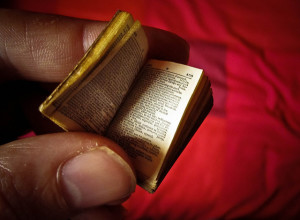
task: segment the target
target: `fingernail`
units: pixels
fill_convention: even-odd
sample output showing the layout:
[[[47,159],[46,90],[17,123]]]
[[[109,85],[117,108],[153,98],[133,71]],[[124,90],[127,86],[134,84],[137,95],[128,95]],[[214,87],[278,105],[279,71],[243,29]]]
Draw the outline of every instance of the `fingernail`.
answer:
[[[99,148],[86,152],[75,157],[66,162],[61,169],[61,181],[63,190],[65,194],[66,200],[72,207],[79,208],[84,208],[101,205],[127,197],[135,190],[136,180],[132,170],[126,161],[125,161],[116,153],[107,147],[99,147]]]

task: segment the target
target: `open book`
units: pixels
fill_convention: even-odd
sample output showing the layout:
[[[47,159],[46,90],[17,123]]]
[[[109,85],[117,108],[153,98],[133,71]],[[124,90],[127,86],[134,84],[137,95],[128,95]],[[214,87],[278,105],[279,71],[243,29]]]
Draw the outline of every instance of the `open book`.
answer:
[[[138,184],[149,192],[154,192],[211,109],[213,104],[212,92],[208,78],[204,75],[202,70],[184,65],[166,61],[152,60],[146,61],[148,48],[147,38],[139,21],[134,21],[130,14],[119,10],[110,22],[67,78],[59,85],[40,107],[41,112],[66,131],[85,131],[92,132],[107,136],[121,145],[131,158],[136,171]]]

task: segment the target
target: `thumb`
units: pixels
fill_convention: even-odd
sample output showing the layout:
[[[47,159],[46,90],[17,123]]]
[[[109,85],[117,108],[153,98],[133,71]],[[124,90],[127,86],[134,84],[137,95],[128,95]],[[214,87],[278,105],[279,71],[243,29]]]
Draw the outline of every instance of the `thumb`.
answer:
[[[69,132],[45,135],[20,140],[9,143],[0,147],[0,211],[1,219],[15,218],[30,219],[34,218],[41,219],[46,217],[52,219],[65,218],[83,210],[102,205],[115,203],[129,197],[135,188],[136,180],[133,172],[128,162],[129,160],[124,152],[117,144],[103,137],[94,134]]]

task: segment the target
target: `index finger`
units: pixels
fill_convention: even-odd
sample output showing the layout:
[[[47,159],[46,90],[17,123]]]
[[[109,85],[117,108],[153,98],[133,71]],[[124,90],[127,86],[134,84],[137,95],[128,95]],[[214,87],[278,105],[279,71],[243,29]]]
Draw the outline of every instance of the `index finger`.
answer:
[[[90,21],[60,16],[7,10],[0,9],[0,70],[5,73],[1,75],[2,80],[13,79],[24,79],[47,82],[59,82],[68,74],[80,59],[88,48],[99,34],[106,27],[106,22]],[[172,33],[153,28],[148,27],[144,28],[149,40],[150,57],[183,63],[187,63],[189,50],[187,43],[181,38]]]

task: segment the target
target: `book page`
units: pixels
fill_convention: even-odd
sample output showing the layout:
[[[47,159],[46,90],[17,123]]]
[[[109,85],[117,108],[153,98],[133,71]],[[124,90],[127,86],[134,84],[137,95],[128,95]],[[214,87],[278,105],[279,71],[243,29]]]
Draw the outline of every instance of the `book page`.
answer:
[[[128,12],[118,11],[114,16],[107,26],[100,34],[95,41],[88,50],[83,57],[65,79],[59,85],[52,93],[41,105],[39,109],[46,116],[52,119],[51,116],[56,110],[58,105],[65,101],[65,100],[81,83],[91,72],[96,66],[102,63],[105,59],[109,53],[119,42],[128,31],[134,22],[133,18]],[[52,105],[55,101],[56,106]]]
[[[74,130],[83,130],[103,134],[127,93],[137,74],[144,63],[148,48],[147,40],[144,32],[137,20],[123,37],[99,65],[95,67],[89,75],[66,97],[60,97],[53,102],[53,106],[57,110],[51,114],[51,120],[56,120],[56,123],[62,125],[60,126],[69,131]]]
[[[145,66],[135,86],[118,112],[107,132],[107,136],[118,142],[125,150],[132,159],[135,169],[136,167],[139,184],[147,189],[155,188],[157,177],[174,136],[192,95],[199,81],[202,74],[202,70],[180,64],[164,61],[150,60]]]

